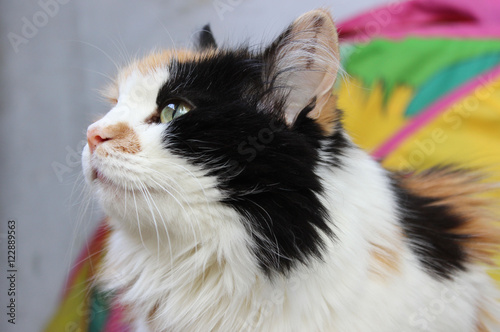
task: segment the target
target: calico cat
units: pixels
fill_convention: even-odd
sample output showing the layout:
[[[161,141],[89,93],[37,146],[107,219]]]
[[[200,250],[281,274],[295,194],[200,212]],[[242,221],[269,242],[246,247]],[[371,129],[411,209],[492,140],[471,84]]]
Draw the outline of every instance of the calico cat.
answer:
[[[101,288],[114,292],[137,331],[361,331],[392,332],[411,331],[500,331],[499,293],[487,272],[500,238],[488,209],[489,201],[481,195],[491,188],[476,173],[445,166],[414,175],[390,173],[353,143],[342,126],[342,115],[332,91],[340,68],[337,31],[328,10],[309,11],[291,24],[272,44],[262,50],[218,48],[208,25],[200,35],[197,50],[173,50],[155,53],[124,68],[106,92],[114,104],[110,112],[87,129],[88,142],[82,157],[85,177],[107,215],[111,233],[97,283]]]

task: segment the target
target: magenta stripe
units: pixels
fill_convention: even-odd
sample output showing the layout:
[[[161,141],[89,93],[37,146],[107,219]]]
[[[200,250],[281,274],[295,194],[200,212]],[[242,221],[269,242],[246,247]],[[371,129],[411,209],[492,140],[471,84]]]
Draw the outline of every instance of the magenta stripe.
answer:
[[[341,40],[358,43],[368,41],[376,37],[398,39],[413,36],[420,36],[458,38],[500,38],[500,30],[498,19],[500,11],[500,2],[496,0],[410,0],[395,2],[378,7],[359,15],[338,24]]]
[[[108,319],[108,321],[104,329],[105,332],[126,332],[130,331],[130,329],[128,325],[124,322],[124,314],[123,309],[118,303],[114,302],[115,303],[112,303],[110,315]]]
[[[499,65],[486,73],[478,76],[470,81],[467,82],[443,97],[434,103],[421,113],[411,120],[408,124],[375,150],[372,154],[376,159],[382,159],[398,148],[407,138],[415,133],[429,123],[455,103],[469,94],[478,88],[494,80],[496,77],[500,76],[500,67]]]

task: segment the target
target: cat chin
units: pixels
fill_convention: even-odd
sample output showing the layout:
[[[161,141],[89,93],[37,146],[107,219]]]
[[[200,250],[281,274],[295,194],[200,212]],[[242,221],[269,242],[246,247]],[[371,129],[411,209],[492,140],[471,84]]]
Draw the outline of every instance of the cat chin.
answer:
[[[179,235],[192,234],[195,226],[196,236],[199,237],[201,232],[200,228],[203,223],[198,216],[194,217],[188,213],[197,213],[187,208],[182,207],[177,199],[165,193],[152,190],[147,193],[137,189],[127,189],[126,191],[123,187],[95,179],[92,185],[92,189],[96,196],[97,200],[105,213],[110,219],[115,227],[125,230],[130,234],[145,237],[147,233],[154,237],[155,241],[158,236],[165,239],[169,237],[166,233]]]

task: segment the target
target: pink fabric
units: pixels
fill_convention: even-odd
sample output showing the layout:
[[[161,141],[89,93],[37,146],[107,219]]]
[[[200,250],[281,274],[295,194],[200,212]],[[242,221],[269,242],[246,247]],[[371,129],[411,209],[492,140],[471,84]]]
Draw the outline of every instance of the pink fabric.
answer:
[[[394,2],[383,7],[375,9],[339,24],[340,37],[343,41],[358,42],[365,42],[374,37],[383,37],[397,39],[412,35],[427,37],[431,36],[438,37],[485,38],[500,38],[500,29],[498,23],[500,19],[500,0],[410,0],[406,1]]]
[[[388,155],[395,150],[410,136],[415,133],[429,123],[455,103],[464,98],[472,93],[500,76],[500,66],[498,66],[484,74],[479,76],[464,84],[437,101],[428,108],[414,118],[404,127],[376,150],[372,155],[377,159],[381,159]],[[479,93],[476,98],[480,98]]]
[[[111,312],[105,327],[103,331],[108,332],[129,332],[130,330],[129,326],[124,322],[124,316],[123,309],[118,303],[114,303],[111,307]]]

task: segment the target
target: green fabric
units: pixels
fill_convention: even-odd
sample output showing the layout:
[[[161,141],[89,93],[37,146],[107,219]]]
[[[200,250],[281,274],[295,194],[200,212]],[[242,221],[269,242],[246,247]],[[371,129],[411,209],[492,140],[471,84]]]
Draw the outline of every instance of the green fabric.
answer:
[[[345,68],[346,64],[349,60],[351,55],[355,53],[358,49],[358,44],[344,43],[339,45],[340,57],[342,67]]]
[[[414,116],[444,95],[452,91],[461,85],[481,74],[491,69],[500,63],[500,53],[495,53],[474,58],[452,66],[441,71],[424,83],[417,93],[408,107],[405,114],[407,117]]]
[[[94,289],[92,293],[90,304],[90,319],[89,328],[88,332],[100,332],[104,330],[106,324],[109,317],[110,311],[110,306],[109,299],[111,298],[110,294],[104,293],[99,292]]]
[[[402,84],[417,88],[427,81],[439,71],[460,62],[486,54],[500,52],[500,41],[487,39],[477,40],[468,40],[433,38],[420,38],[413,37],[402,40],[375,39],[367,44],[361,44],[349,57],[345,65],[346,71],[351,75],[362,79],[366,86],[371,87],[377,82],[383,82],[385,86],[385,95],[389,96],[396,85]]]

